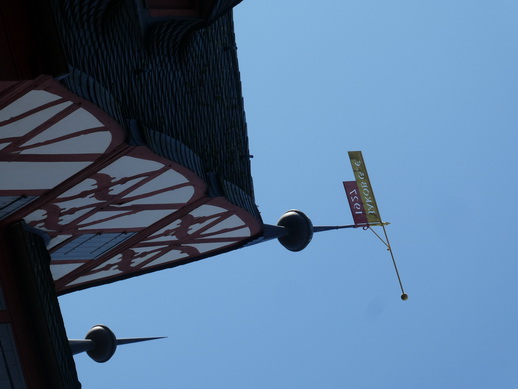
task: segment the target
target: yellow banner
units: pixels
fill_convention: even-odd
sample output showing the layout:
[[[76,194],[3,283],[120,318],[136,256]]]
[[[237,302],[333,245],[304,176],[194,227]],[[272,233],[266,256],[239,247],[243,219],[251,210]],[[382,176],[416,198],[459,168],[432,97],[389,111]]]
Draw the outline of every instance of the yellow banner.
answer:
[[[348,153],[357,184],[367,217],[369,224],[381,223],[381,219],[374,195],[365,164],[361,151],[349,151]]]

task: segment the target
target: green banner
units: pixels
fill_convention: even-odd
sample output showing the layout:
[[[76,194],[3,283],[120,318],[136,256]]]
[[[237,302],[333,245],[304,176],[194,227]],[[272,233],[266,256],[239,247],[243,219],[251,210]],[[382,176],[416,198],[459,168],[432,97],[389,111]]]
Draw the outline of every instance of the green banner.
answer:
[[[352,167],[363,204],[364,208],[369,224],[381,223],[381,219],[377,204],[376,203],[374,195],[365,164],[361,151],[348,151],[349,157]]]

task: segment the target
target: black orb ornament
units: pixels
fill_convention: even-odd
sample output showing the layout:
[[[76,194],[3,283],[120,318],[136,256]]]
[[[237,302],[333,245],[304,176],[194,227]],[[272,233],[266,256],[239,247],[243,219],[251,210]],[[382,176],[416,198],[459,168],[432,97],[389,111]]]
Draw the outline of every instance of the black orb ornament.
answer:
[[[296,210],[290,210],[283,214],[277,223],[277,225],[283,227],[286,231],[285,235],[278,238],[279,242],[287,249],[294,252],[303,250],[311,241],[313,236],[313,226],[311,221],[303,212]]]

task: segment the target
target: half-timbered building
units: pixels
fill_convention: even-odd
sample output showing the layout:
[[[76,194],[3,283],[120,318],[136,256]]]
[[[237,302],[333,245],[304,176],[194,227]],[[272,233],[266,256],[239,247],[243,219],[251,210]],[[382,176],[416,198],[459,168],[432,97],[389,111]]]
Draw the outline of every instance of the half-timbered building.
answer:
[[[56,295],[184,264],[236,249],[263,236],[264,226],[254,201],[247,136],[231,10],[240,0],[89,0],[18,1],[1,3],[0,8],[0,250],[0,344],[9,351],[0,362],[0,387],[80,387],[76,376],[70,372],[73,361],[67,343]],[[38,347],[24,348],[28,338],[36,338]],[[31,321],[40,329],[28,336]]]

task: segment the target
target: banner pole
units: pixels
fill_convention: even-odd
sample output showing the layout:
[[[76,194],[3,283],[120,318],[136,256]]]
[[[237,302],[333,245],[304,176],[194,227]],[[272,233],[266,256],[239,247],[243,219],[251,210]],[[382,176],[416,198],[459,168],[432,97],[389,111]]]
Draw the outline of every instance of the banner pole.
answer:
[[[356,225],[343,225],[341,226],[313,226],[313,232],[319,232],[333,230],[351,228],[358,228],[362,226]]]
[[[356,222],[357,215],[365,216],[367,220],[367,227],[385,244],[389,251],[398,280],[402,294],[400,299],[407,300],[409,296],[405,293],[392,249],[389,240],[387,232],[385,227],[388,223],[383,222],[381,216],[376,200],[364,159],[361,151],[348,151],[349,158],[357,186],[353,187],[350,182],[343,182],[344,186],[346,190],[351,211]],[[385,242],[369,225],[376,225],[382,227],[387,242]],[[349,185],[352,190],[347,190]]]
[[[391,246],[386,229],[384,224],[382,224],[382,226],[387,243],[387,246],[390,253],[393,264],[398,280],[402,294],[401,297],[403,300],[407,300],[409,296],[405,293],[400,276],[395,259]]]

